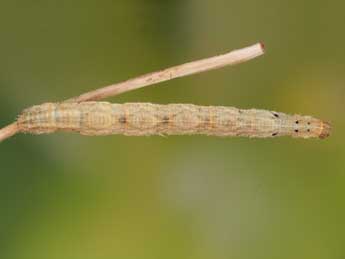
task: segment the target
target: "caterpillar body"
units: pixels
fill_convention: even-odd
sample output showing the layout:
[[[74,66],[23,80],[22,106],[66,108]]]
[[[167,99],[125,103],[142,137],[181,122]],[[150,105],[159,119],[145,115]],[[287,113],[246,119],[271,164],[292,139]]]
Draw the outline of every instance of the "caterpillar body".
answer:
[[[106,102],[84,102],[78,103],[64,102],[62,103],[47,103],[31,107],[23,111],[16,121],[20,132],[38,134],[51,133],[57,131],[72,131],[91,136],[101,135],[120,134],[131,136],[170,135],[186,135],[201,134],[215,136],[237,136],[263,138],[282,136],[288,136],[304,138],[316,137],[323,138],[328,137],[331,129],[329,124],[311,116],[289,115],[278,112],[256,109],[240,109],[232,107],[212,106],[200,106],[189,104],[171,104],[163,105],[147,103],[136,103],[114,104]]]

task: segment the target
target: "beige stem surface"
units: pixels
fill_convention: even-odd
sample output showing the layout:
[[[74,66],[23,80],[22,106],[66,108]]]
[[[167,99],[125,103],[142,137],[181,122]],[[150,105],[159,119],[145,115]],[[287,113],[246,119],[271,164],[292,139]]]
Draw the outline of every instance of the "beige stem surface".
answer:
[[[9,138],[19,132],[19,129],[17,123],[15,122],[1,129],[0,130],[0,142],[1,142],[6,139]]]
[[[136,89],[181,77],[216,69],[226,66],[242,63],[248,61],[264,54],[264,46],[261,42],[257,44],[247,47],[229,52],[225,54],[187,63],[144,75],[122,82],[114,84],[85,93],[77,97],[67,100],[69,102],[75,102],[94,101],[117,95]]]

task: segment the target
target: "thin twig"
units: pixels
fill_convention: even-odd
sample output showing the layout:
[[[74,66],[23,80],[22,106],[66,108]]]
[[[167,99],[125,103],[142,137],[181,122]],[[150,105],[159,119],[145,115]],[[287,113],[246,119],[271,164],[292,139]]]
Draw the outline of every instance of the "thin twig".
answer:
[[[19,127],[18,129],[17,123],[13,123],[1,129],[0,130],[0,142],[1,142],[6,139],[9,138],[19,132]]]
[[[136,89],[181,77],[203,72],[223,67],[229,65],[233,65],[245,62],[264,54],[264,46],[261,42],[256,44],[242,49],[232,51],[222,55],[200,60],[169,68],[156,72],[144,75],[119,83],[85,93],[77,97],[67,100],[70,102],[75,102],[94,101],[113,96]],[[0,129],[0,142],[14,135],[21,131],[16,122]]]
[[[159,71],[147,74],[122,82],[111,85],[88,92],[66,101],[75,102],[94,101],[117,95],[136,89],[181,77],[216,69],[229,65],[233,65],[245,62],[264,54],[264,46],[261,42],[257,44],[221,55],[184,64],[176,66]]]

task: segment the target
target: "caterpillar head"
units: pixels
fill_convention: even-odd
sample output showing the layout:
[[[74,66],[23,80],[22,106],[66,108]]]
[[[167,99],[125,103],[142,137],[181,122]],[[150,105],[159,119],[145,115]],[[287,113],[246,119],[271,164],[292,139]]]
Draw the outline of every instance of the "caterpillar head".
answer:
[[[292,124],[294,125],[292,128],[293,131],[292,136],[295,137],[309,138],[313,137],[317,137],[321,139],[323,139],[329,136],[331,132],[331,127],[330,123],[319,120],[309,116],[304,116],[297,115],[293,116],[294,120]]]

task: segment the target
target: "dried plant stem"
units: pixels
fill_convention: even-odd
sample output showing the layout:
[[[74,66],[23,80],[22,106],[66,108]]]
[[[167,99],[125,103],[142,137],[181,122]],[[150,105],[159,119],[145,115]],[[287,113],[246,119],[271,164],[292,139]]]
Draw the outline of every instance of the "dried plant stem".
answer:
[[[94,90],[83,94],[77,97],[67,100],[70,102],[75,102],[94,101],[117,95],[136,89],[181,77],[216,69],[230,65],[234,65],[248,61],[264,54],[264,46],[261,42],[257,44],[221,55],[209,58],[187,63],[144,75],[122,82]]]
[[[19,129],[17,123],[15,122],[1,129],[0,130],[0,142],[1,142],[6,139],[9,138],[19,132]]]

